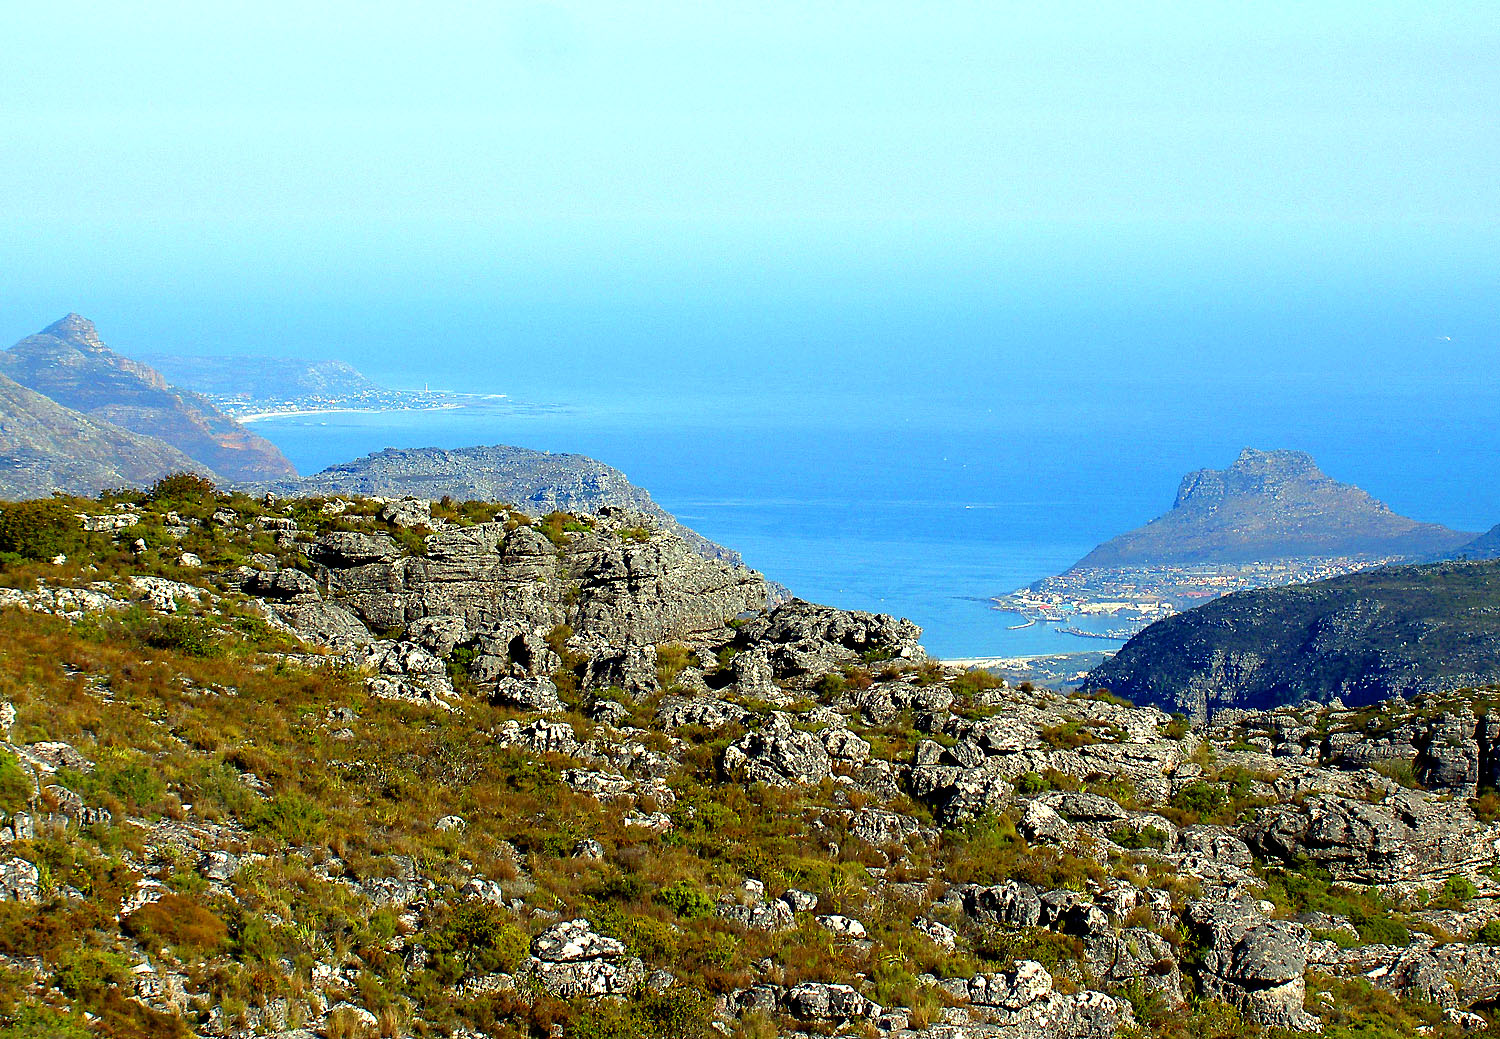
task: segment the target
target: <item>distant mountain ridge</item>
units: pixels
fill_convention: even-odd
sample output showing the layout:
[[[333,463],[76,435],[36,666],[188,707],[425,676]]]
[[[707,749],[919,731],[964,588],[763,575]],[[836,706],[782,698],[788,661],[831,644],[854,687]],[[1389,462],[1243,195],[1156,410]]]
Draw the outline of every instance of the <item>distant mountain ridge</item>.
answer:
[[[1476,535],[1402,517],[1360,488],[1333,480],[1321,471],[1310,455],[1295,450],[1259,451],[1247,447],[1227,470],[1202,469],[1184,477],[1171,510],[1142,527],[1108,540],[1075,564],[1072,570],[1240,562],[1295,557],[1369,555],[1429,558],[1470,542]]]
[[[505,445],[452,448],[385,449],[299,479],[276,483],[271,489],[287,495],[364,495],[437,499],[447,495],[459,500],[505,501],[539,513],[551,511],[595,511],[602,506],[628,507],[651,515],[690,543],[703,556],[740,564],[739,554],[692,531],[655,503],[647,491],[631,483],[621,471],[584,455],[553,453]]]
[[[348,397],[377,393],[381,388],[352,365],[342,361],[243,355],[224,356],[144,355],[143,359],[178,385],[195,392],[214,397],[235,397],[259,401],[290,400],[308,397]]]
[[[1497,525],[1471,542],[1460,547],[1449,554],[1449,558],[1475,560],[1500,559],[1500,524]]]
[[[1500,683],[1500,561],[1386,567],[1315,582],[1235,593],[1150,625],[1087,677],[1087,687],[1108,689],[1137,703],[1155,705],[1200,719],[1224,709],[1263,709],[1306,701],[1328,702],[1336,696],[1353,707],[1387,698]]]
[[[94,494],[107,489],[145,486],[170,473],[192,470],[217,479],[216,473],[164,442],[85,415],[0,375],[0,499],[42,498],[56,492]]]
[[[267,481],[296,476],[294,467],[275,445],[235,422],[201,395],[176,388],[150,366],[117,355],[104,344],[91,320],[71,313],[35,335],[28,336],[0,355],[0,373],[63,406],[93,419],[162,441],[229,482]]]

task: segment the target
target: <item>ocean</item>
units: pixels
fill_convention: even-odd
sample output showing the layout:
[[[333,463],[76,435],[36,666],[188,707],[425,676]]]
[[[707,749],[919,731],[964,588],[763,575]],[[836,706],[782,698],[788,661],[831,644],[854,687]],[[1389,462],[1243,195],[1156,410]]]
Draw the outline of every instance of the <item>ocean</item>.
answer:
[[[592,394],[538,404],[502,403],[431,412],[337,413],[264,419],[254,424],[306,474],[387,447],[450,447],[502,443],[591,456],[619,468],[685,524],[742,553],[747,563],[809,600],[906,616],[923,626],[927,650],[944,658],[1027,655],[1109,649],[1120,643],[1070,635],[993,608],[988,599],[1067,568],[1093,546],[1168,509],[1182,474],[1194,468],[1227,466],[1244,446],[1311,450],[1329,474],[1359,484],[1407,514],[1471,530],[1500,520],[1489,495],[1500,469],[1484,438],[1466,438],[1463,409],[1451,409],[1444,422],[1397,430],[1355,402],[1282,400],[1277,410],[1244,409],[1242,392],[1169,404],[1092,405],[1115,395],[1081,386],[1070,398],[979,401],[821,395],[750,400],[727,395],[638,393],[611,398]],[[1444,465],[1463,468],[1458,479]]]

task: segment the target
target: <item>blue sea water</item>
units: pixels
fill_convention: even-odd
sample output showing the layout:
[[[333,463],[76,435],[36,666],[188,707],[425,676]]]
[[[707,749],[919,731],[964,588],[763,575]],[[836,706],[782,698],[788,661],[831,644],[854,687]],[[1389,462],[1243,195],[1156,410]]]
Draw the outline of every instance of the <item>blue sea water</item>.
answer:
[[[928,650],[947,658],[1085,651],[1118,645],[1037,626],[1016,630],[1019,617],[993,609],[986,599],[1064,569],[1101,541],[1167,510],[1181,475],[1194,468],[1227,466],[1244,445],[1311,450],[1331,475],[1358,483],[1409,515],[1476,530],[1500,519],[1489,494],[1500,465],[1486,450],[1496,435],[1480,414],[1452,408],[1443,421],[1394,430],[1360,400],[1284,399],[1275,411],[1246,407],[1242,391],[1208,394],[1104,405],[1117,393],[1079,387],[1071,396],[955,401],[821,395],[767,399],[639,393],[612,399],[589,395],[532,406],[505,403],[434,412],[340,413],[261,420],[254,428],[277,443],[304,473],[387,447],[458,446],[500,443],[590,455],[619,468],[686,524],[742,553],[748,563],[810,600],[908,616],[923,626]]]

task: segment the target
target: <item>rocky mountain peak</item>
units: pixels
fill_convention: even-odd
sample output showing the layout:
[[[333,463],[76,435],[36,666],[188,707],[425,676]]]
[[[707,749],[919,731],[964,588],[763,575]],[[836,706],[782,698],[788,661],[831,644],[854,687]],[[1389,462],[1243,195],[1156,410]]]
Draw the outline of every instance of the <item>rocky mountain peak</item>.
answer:
[[[1078,563],[1074,569],[1176,565],[1308,557],[1366,555],[1422,558],[1431,553],[1452,550],[1474,536],[1402,517],[1361,488],[1329,478],[1308,453],[1291,450],[1264,451],[1246,448],[1229,468],[1195,470],[1182,480],[1171,510],[1142,527],[1105,542]]]
[[[41,334],[64,340],[81,349],[95,353],[104,353],[108,351],[91,320],[79,314],[72,312],[45,328]]]

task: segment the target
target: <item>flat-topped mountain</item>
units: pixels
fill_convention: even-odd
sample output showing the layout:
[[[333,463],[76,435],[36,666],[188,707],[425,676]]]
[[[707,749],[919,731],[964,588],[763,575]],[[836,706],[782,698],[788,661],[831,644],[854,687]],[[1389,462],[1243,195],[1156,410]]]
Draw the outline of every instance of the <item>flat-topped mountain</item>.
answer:
[[[1311,583],[1240,592],[1150,625],[1090,675],[1085,685],[1201,718],[1226,708],[1261,709],[1307,701],[1328,702],[1337,697],[1353,707],[1389,698],[1500,682],[1500,562],[1449,563],[1387,567]]]
[[[235,422],[202,396],[172,386],[154,369],[116,354],[104,344],[91,320],[71,313],[39,333],[23,339],[0,356],[0,373],[74,411],[134,432],[160,439],[230,482],[267,481],[295,476],[295,469],[275,445]]]
[[[1171,510],[1143,527],[1115,537],[1089,552],[1073,569],[1228,563],[1295,557],[1365,555],[1422,558],[1449,551],[1471,541],[1475,535],[1401,516],[1360,488],[1333,480],[1322,472],[1309,454],[1295,451],[1262,451],[1246,448],[1228,470],[1203,469],[1185,476]]]
[[[210,470],[164,442],[81,414],[0,374],[0,499],[43,498],[55,492],[94,494],[107,488],[148,485],[169,473],[193,470],[212,477]]]
[[[595,510],[602,507],[628,508],[646,513],[683,538],[706,557],[739,563],[739,555],[687,528],[654,502],[648,492],[630,482],[623,472],[596,460],[579,454],[560,454],[504,445],[451,449],[429,448],[383,450],[274,487],[277,493],[307,495],[371,495],[391,497],[410,496],[432,500],[448,496],[458,500],[506,501],[538,513],[560,510]]]

